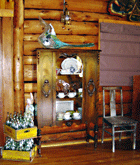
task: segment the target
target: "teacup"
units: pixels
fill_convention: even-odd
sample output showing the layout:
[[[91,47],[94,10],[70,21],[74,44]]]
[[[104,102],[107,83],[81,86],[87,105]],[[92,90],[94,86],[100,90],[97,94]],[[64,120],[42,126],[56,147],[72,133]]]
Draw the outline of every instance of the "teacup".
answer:
[[[64,92],[59,92],[57,96],[60,98],[64,98],[65,96]]]
[[[73,119],[81,119],[81,114],[78,112],[74,112],[73,115]]]
[[[66,95],[70,98],[72,98],[76,96],[76,92],[70,92]]]
[[[66,120],[70,120],[71,118],[70,114],[71,116],[71,113],[70,112],[66,112],[64,116],[65,121]]]

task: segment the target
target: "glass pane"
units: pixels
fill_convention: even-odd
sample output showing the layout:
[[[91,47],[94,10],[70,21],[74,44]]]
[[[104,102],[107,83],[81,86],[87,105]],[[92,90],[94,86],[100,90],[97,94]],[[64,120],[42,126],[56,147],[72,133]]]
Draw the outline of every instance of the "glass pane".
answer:
[[[75,55],[74,57],[70,57],[64,58],[66,57],[60,57],[57,59],[56,66],[56,116],[57,120],[81,120],[82,118],[82,95],[83,87],[82,89],[83,73],[83,66],[81,58],[79,56]]]

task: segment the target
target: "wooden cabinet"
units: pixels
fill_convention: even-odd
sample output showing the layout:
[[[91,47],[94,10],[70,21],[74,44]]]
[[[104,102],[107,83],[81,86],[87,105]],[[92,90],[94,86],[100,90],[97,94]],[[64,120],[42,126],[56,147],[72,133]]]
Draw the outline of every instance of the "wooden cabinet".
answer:
[[[64,122],[69,125],[71,122],[88,123],[92,122],[97,124],[97,111],[96,104],[98,97],[97,91],[98,87],[98,57],[99,51],[95,50],[91,51],[73,49],[62,49],[58,50],[54,49],[37,49],[37,56],[38,59],[37,64],[37,91],[38,127],[42,128],[45,126],[61,125]],[[65,119],[64,116],[68,111],[72,112],[77,111],[81,114],[81,118],[75,119],[72,117],[69,119]],[[64,98],[59,98],[58,95],[61,91],[65,94]],[[76,96],[71,98],[69,95],[70,92],[76,92]],[[61,115],[62,112],[63,118]]]

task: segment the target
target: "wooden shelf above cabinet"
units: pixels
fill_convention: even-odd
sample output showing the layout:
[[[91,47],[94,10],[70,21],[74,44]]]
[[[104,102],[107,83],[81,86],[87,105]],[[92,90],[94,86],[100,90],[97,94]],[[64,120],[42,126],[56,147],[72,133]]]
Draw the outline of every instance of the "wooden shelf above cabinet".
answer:
[[[0,9],[0,17],[14,17],[14,10],[12,9]]]

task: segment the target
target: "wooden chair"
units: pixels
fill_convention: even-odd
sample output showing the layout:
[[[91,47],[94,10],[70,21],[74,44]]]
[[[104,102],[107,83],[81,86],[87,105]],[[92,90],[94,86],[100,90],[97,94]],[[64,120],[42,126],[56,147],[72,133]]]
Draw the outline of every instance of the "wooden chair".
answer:
[[[102,137],[101,142],[103,143],[104,136],[104,132],[106,132],[112,136],[112,152],[115,152],[115,133],[119,133],[119,140],[121,140],[122,131],[123,132],[132,132],[133,134],[133,149],[136,149],[136,131],[137,121],[134,120],[123,116],[123,98],[122,87],[103,87],[103,122]],[[106,92],[110,92],[110,114],[106,114],[105,109],[105,94]],[[116,114],[116,110],[116,92],[120,92],[120,102],[121,108],[118,108],[122,111],[118,114],[120,115],[117,115],[118,111],[118,109]],[[107,128],[111,128],[112,130],[112,132],[105,129]],[[117,101],[118,103],[118,98]]]

